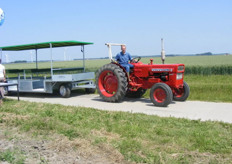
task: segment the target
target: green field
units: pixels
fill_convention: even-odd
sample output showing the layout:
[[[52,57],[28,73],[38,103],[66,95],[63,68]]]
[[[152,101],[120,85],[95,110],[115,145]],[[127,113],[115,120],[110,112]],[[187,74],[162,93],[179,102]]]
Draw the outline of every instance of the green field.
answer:
[[[232,55],[228,55],[230,56],[184,56],[170,57],[166,57],[166,59],[165,63],[168,64],[178,63],[182,63],[186,65],[186,67],[193,66],[232,66]],[[110,62],[109,59],[96,59],[92,60],[86,60],[86,69],[88,70],[95,71],[101,66]],[[81,67],[82,65],[82,61],[78,60],[74,61],[70,61],[54,62],[54,67],[66,68],[67,67]],[[20,63],[16,64],[6,64],[6,69],[25,69],[36,68],[35,63]],[[38,65],[39,68],[50,68],[50,62],[39,62]],[[161,60],[160,57],[154,57],[154,63],[161,64]],[[142,58],[142,62],[146,64],[150,62],[149,58]]]
[[[166,57],[166,63],[182,63],[186,65],[187,67],[190,66],[215,66],[228,65],[232,65],[232,55],[225,56],[223,55],[219,55],[217,56],[186,56],[170,57]],[[159,61],[160,61],[160,58],[156,59]]]

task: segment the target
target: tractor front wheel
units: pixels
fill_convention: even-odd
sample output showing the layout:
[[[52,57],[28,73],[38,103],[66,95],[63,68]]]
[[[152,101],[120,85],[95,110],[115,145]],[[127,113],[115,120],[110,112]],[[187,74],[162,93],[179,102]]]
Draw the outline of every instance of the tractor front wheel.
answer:
[[[190,89],[187,83],[184,81],[183,88],[177,90],[176,88],[173,98],[175,101],[184,101],[188,98],[190,91]]]
[[[115,64],[109,64],[105,65],[98,70],[96,74],[96,87],[98,92],[103,99],[108,102],[116,102],[120,101],[125,97],[128,85],[127,77],[122,68],[121,68]]]
[[[154,105],[156,106],[163,107],[167,107],[172,101],[173,95],[171,89],[167,84],[163,83],[158,83],[154,85],[153,85],[150,91],[150,98]]]

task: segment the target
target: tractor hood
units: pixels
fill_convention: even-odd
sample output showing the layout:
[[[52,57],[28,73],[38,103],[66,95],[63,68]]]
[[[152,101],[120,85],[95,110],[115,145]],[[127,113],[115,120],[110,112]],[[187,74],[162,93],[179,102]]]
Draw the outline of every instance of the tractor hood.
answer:
[[[164,72],[176,73],[179,72],[184,72],[184,68],[185,68],[184,64],[162,64],[158,65],[150,65],[150,69],[149,71],[157,73]]]
[[[185,65],[183,64],[147,64],[137,63],[133,63],[134,67],[134,72],[136,72],[137,76],[142,77],[146,77],[150,75],[164,73],[184,73],[185,67]]]

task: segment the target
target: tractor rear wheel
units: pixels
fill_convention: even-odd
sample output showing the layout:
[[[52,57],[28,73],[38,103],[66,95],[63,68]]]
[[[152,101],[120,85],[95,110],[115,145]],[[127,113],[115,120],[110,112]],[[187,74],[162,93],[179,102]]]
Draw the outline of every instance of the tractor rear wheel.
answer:
[[[96,74],[96,87],[98,92],[103,99],[108,102],[116,102],[120,101],[125,97],[128,85],[127,77],[123,70],[118,66],[115,64],[109,64],[105,65],[98,70]]]
[[[153,103],[155,106],[164,107],[168,106],[172,101],[173,95],[173,94],[170,87],[167,84],[163,83],[158,83],[154,85],[153,85],[150,91],[150,98]]]
[[[183,88],[176,90],[175,91],[175,95],[173,97],[174,100],[177,101],[184,101],[188,98],[190,91],[190,89],[187,83],[184,81],[184,83]]]
[[[132,91],[128,90],[126,94],[126,97],[133,98],[140,98],[146,93],[146,89],[140,88],[136,91]]]

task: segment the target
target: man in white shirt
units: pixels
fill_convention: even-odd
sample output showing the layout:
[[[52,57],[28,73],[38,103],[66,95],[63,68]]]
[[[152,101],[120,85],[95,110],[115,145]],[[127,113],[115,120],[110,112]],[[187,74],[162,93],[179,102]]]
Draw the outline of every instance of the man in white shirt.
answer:
[[[5,68],[1,63],[1,58],[0,60],[0,82],[5,82],[6,81],[5,76]],[[0,106],[2,104],[2,100],[4,97],[4,92],[3,87],[0,87]]]

